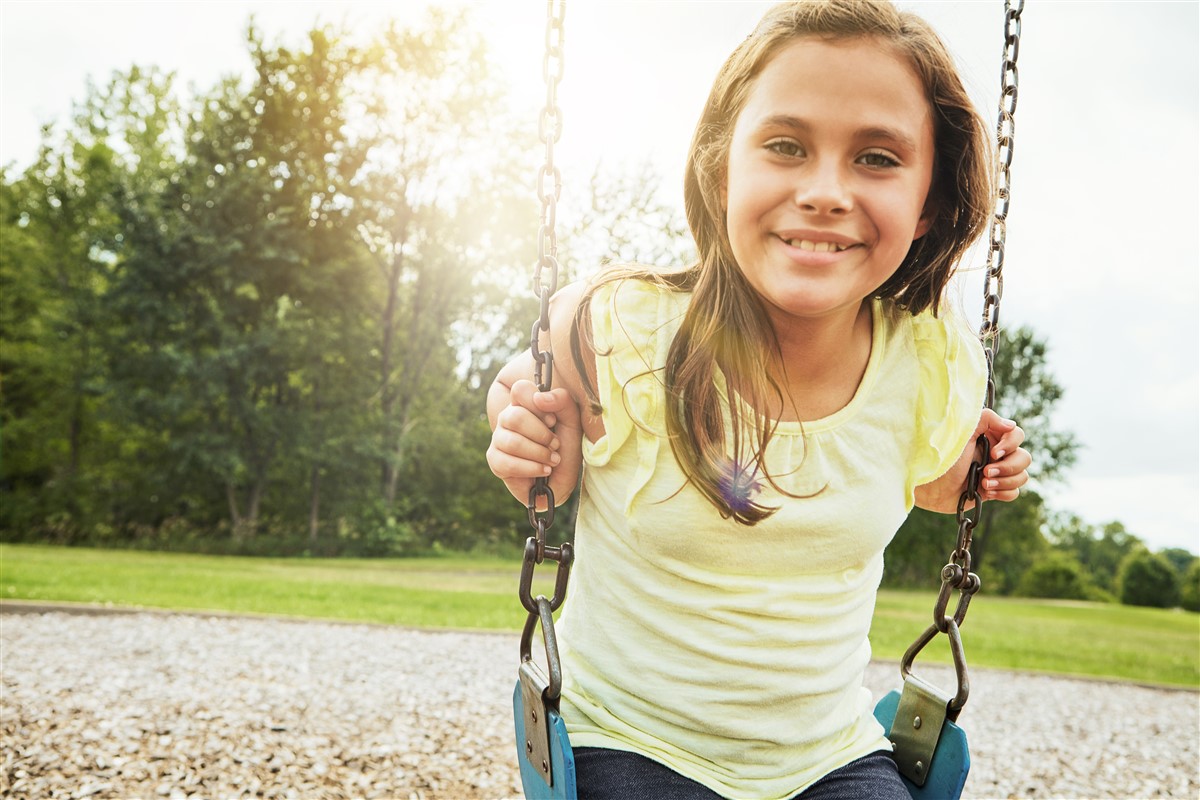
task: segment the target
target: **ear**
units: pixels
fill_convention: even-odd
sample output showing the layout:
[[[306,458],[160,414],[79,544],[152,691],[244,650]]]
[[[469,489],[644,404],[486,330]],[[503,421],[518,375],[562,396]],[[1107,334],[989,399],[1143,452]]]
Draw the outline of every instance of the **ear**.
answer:
[[[930,229],[936,218],[936,213],[931,206],[927,203],[919,220],[915,229],[913,239],[914,241],[924,236]]]

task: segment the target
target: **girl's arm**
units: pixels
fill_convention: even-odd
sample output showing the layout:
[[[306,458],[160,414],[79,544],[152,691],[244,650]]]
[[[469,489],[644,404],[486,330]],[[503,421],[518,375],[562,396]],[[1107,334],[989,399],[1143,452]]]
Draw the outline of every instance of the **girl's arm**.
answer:
[[[581,382],[570,355],[569,332],[583,289],[582,284],[572,284],[557,293],[551,303],[551,333],[554,354],[553,383],[551,392],[539,392],[531,379],[535,366],[532,352],[524,351],[503,367],[489,389],[487,400],[488,419],[494,433],[486,455],[488,465],[518,500],[526,504],[535,478],[547,477],[557,505],[563,503],[575,489],[582,465]],[[585,363],[590,363],[590,351],[584,346]]]
[[[945,513],[954,513],[965,486],[969,469],[976,452],[975,442],[980,434],[986,435],[991,445],[989,455],[991,463],[985,468],[980,485],[980,497],[985,500],[1013,501],[1019,496],[1019,488],[1028,482],[1028,469],[1032,462],[1030,454],[1020,446],[1024,440],[1024,431],[1013,421],[1002,418],[990,409],[984,409],[977,427],[954,466],[938,479],[917,487],[915,491],[916,505],[923,509]]]

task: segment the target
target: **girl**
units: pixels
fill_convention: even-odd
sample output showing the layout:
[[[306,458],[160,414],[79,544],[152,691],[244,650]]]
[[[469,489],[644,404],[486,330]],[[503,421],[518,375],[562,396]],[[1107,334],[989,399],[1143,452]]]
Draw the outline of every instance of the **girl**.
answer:
[[[984,227],[991,199],[986,138],[945,47],[923,21],[880,0],[828,0],[787,4],[771,10],[721,68],[697,127],[688,158],[686,208],[700,261],[679,272],[624,269],[560,291],[552,305],[552,343],[559,354],[553,391],[536,393],[528,351],[503,368],[489,392],[490,467],[524,503],[534,477],[547,476],[559,502],[570,494],[584,462],[572,593],[558,628],[564,674],[561,710],[574,745],[580,798],[907,798],[861,680],[871,652],[867,638],[886,545],[913,506],[953,512],[980,433],[992,444],[982,489],[984,499],[1014,500],[1032,462],[1016,424],[984,410],[985,362],[976,336],[938,305],[955,263]]]

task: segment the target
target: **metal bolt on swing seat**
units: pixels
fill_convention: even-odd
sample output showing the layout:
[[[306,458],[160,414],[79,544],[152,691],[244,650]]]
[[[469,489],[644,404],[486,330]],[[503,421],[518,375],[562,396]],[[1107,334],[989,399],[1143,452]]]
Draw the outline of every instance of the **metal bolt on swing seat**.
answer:
[[[922,726],[922,721],[920,716],[916,716],[914,719],[913,724],[914,729],[918,729]]]
[[[922,761],[917,761],[915,765],[915,771],[919,774],[924,771],[924,765]]]

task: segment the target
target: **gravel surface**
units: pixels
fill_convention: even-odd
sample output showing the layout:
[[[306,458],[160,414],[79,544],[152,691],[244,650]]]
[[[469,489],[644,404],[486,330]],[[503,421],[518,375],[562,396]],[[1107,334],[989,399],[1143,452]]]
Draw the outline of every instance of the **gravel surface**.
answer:
[[[3,687],[0,709],[0,796],[15,798],[500,798],[518,795],[510,715],[518,649],[515,635],[424,632],[391,627],[145,613],[94,616],[27,612],[0,615]],[[971,737],[973,766],[965,798],[1200,798],[1200,694],[979,669],[972,673],[972,698],[960,721]],[[895,664],[872,664],[867,681],[877,696],[899,682]],[[929,666],[920,672],[944,686],[953,680],[949,673]]]

